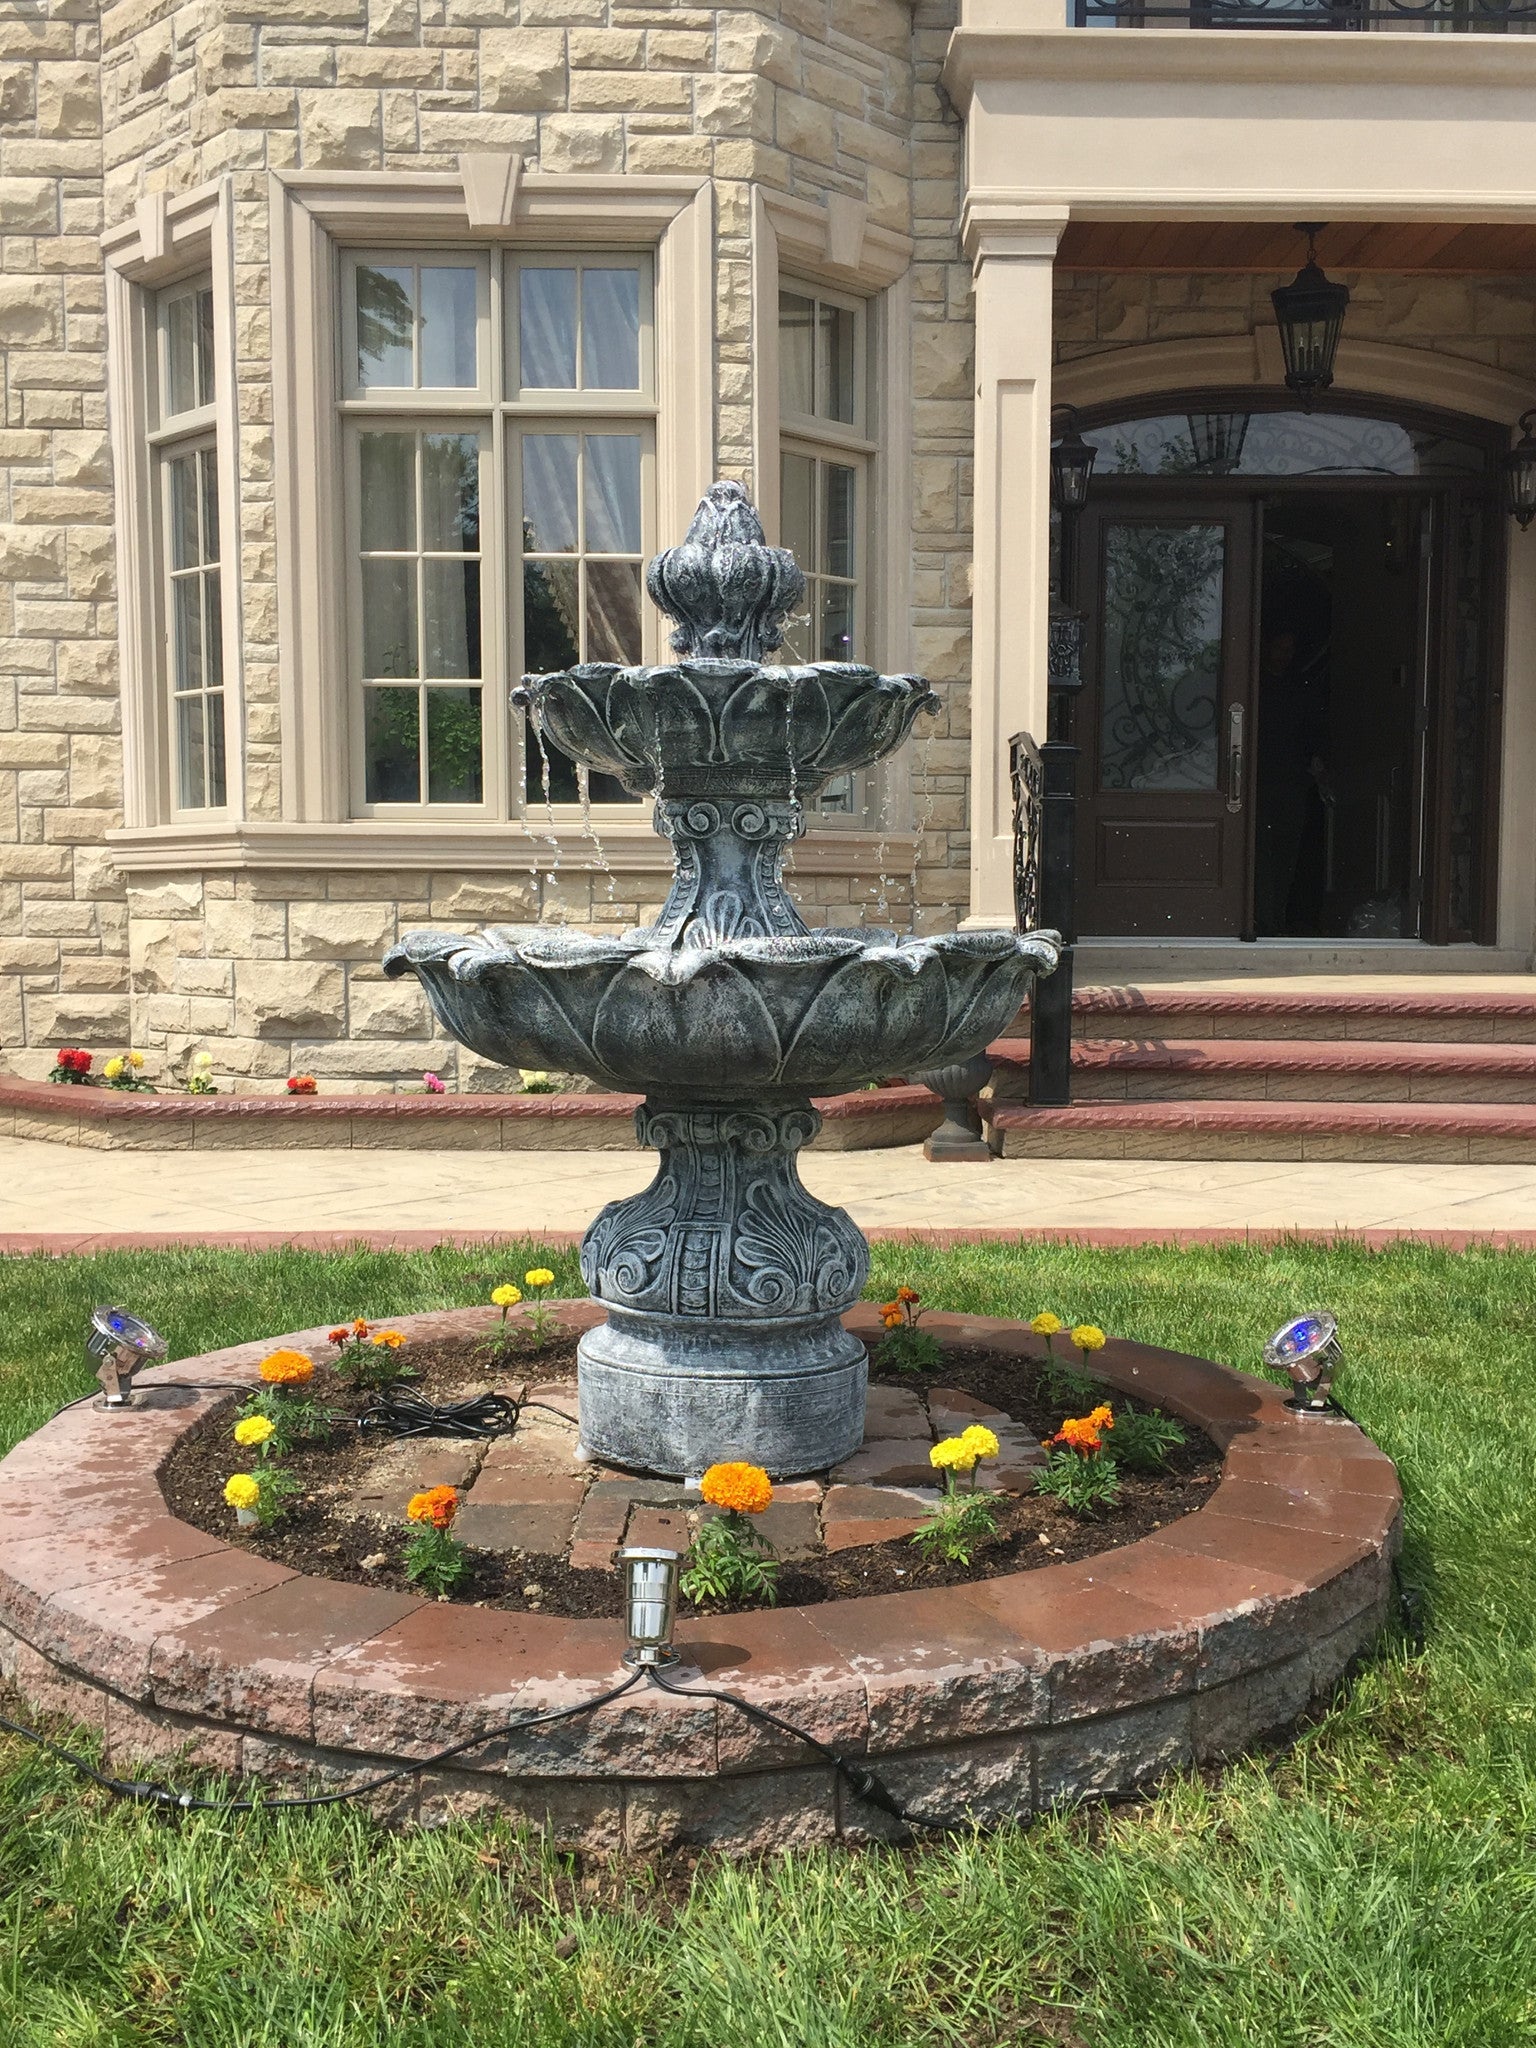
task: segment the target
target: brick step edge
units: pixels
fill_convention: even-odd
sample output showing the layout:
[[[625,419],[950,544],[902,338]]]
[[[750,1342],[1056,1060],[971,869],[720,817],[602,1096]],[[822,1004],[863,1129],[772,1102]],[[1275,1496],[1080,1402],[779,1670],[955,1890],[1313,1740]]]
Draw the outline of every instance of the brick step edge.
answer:
[[[1187,1037],[1257,1036],[1262,1025],[1271,1022],[1284,1031],[1338,1039],[1436,1036],[1469,1038],[1480,1031],[1502,1042],[1536,1042],[1536,975],[1529,995],[1504,991],[1259,991],[1179,989],[1160,990],[1155,986],[1087,986],[1074,989],[1072,1009],[1078,1037],[1122,1036],[1115,1024],[1145,1035],[1157,1020],[1165,1020],[1175,1034]],[[1021,1025],[1028,1019],[1028,1004],[1020,1012]]]
[[[634,1146],[633,1117],[643,1097],[610,1093],[531,1095],[159,1095],[0,1077],[0,1134],[103,1145],[294,1145],[313,1148],[388,1147],[393,1141],[420,1149],[487,1140],[506,1149],[625,1149]],[[939,1121],[939,1101],[925,1086],[905,1085],[813,1098],[824,1119],[820,1149],[859,1149],[920,1143]]]
[[[1536,1159],[1536,1105],[1345,1102],[1098,1101],[1066,1108],[1038,1108],[1007,1104],[988,1106],[993,1145],[1006,1157],[1156,1158],[1347,1159],[1410,1163],[1501,1163]]]
[[[1367,1039],[1324,1040],[1239,1038],[1219,1039],[1124,1039],[1103,1037],[1075,1040],[1072,1049],[1072,1068],[1085,1073],[1106,1072],[1235,1075],[1266,1072],[1369,1075],[1474,1075],[1523,1079],[1536,1077],[1536,1042],[1503,1041],[1494,1043]],[[1030,1054],[1027,1040],[1006,1039],[988,1048],[996,1071],[1005,1074],[1028,1072]]]

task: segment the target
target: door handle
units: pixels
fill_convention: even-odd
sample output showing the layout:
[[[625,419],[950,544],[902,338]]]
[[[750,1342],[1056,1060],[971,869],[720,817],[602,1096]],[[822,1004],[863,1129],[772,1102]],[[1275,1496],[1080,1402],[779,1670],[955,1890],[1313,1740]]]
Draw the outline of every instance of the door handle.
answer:
[[[1232,704],[1227,714],[1228,770],[1228,791],[1226,807],[1229,813],[1236,814],[1242,810],[1244,778],[1244,707],[1240,704]]]

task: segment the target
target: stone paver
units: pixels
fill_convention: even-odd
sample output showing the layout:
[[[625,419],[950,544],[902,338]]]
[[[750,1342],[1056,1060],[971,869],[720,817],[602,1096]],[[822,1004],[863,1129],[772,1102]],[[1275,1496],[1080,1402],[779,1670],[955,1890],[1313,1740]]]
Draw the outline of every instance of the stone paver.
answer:
[[[200,1238],[223,1233],[408,1232],[528,1235],[582,1231],[605,1201],[637,1192],[653,1176],[654,1160],[640,1153],[464,1154],[422,1152],[177,1154],[172,1174],[158,1170],[157,1154],[103,1153],[9,1138],[0,1141],[0,1235],[154,1233]],[[812,1193],[845,1206],[865,1230],[1114,1230],[1157,1237],[1182,1231],[1302,1230],[1536,1231],[1536,1165],[1443,1165],[1347,1161],[1287,1162],[1023,1159],[968,1166],[930,1164],[915,1146],[877,1152],[803,1155],[801,1173]]]

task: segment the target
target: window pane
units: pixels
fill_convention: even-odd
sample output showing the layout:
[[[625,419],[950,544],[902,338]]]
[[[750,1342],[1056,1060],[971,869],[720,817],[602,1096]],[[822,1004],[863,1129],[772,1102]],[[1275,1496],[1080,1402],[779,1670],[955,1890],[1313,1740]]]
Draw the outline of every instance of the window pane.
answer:
[[[574,389],[576,384],[576,273],[574,269],[524,268],[520,274],[520,381],[523,388]]]
[[[207,803],[215,808],[226,803],[224,700],[221,692],[213,691],[204,698],[207,745]]]
[[[219,572],[215,569],[205,574],[202,579],[204,604],[204,638],[206,686],[209,690],[221,690],[223,681],[222,671],[221,592]]]
[[[414,549],[416,542],[414,474],[414,436],[403,433],[364,433],[360,438],[361,545],[365,551]]]
[[[366,797],[369,802],[419,802],[419,692],[415,689],[384,688],[365,691],[365,717]]]
[[[198,295],[188,293],[167,301],[165,314],[166,352],[166,404],[168,415],[174,415],[194,410],[199,406],[197,365],[198,347]]]
[[[204,737],[205,699],[198,694],[176,700],[178,801],[181,807],[187,809],[203,808],[208,805]]]
[[[823,488],[822,561],[818,566],[831,575],[850,577],[856,575],[855,539],[856,472],[849,466],[828,462],[822,464]]]
[[[587,572],[587,660],[637,664],[641,658],[641,572],[639,563],[589,562]]]
[[[781,524],[783,545],[793,553],[802,567],[809,572],[817,567],[813,551],[813,511],[814,463],[811,458],[793,454],[784,454],[781,465]]]
[[[203,524],[203,559],[207,562],[217,562],[220,558],[218,488],[216,454],[212,448],[200,451],[198,456]]]
[[[585,548],[598,553],[639,553],[641,546],[641,441],[638,435],[588,434],[585,438]]]
[[[579,571],[573,562],[526,562],[524,572],[524,668],[530,673],[547,673],[569,667],[579,660]]]
[[[482,734],[481,691],[477,689],[432,689],[427,692],[428,801],[475,803],[482,800]]]
[[[170,543],[171,565],[175,570],[195,566],[200,562],[196,461],[196,456],[189,454],[172,458],[167,465],[169,493]]]
[[[474,434],[429,434],[423,438],[423,548],[429,550],[474,551],[479,548],[479,441]]]
[[[841,422],[853,423],[855,417],[855,339],[856,317],[851,310],[818,302],[817,341],[817,411],[820,416]]]
[[[204,687],[201,618],[202,593],[200,576],[189,575],[173,579],[171,586],[174,673],[172,686],[179,691],[198,690]]]
[[[819,660],[846,662],[854,659],[854,633],[855,591],[852,585],[828,583],[822,587],[820,609]]]
[[[1206,790],[1216,788],[1226,530],[1221,524],[1164,524],[1124,522],[1105,528],[1100,757],[1101,788]]]
[[[203,289],[196,294],[196,341],[197,387],[199,404],[211,404],[215,396],[213,308],[213,294],[211,289]]]
[[[633,267],[617,268],[587,268],[582,274],[582,342],[583,384],[590,389],[638,389],[640,381],[639,330],[639,272]]]
[[[365,558],[362,563],[364,674],[370,678],[417,676],[416,562],[386,558]]]
[[[577,546],[577,483],[578,435],[525,435],[522,445],[522,465],[524,548],[537,552],[574,552]]]
[[[834,776],[824,787],[817,801],[817,809],[824,814],[848,815],[854,811],[854,781],[851,772]]]
[[[810,299],[794,293],[781,292],[779,304],[780,399],[783,411],[804,414],[812,413],[814,405],[812,337],[814,306]]]
[[[414,274],[411,266],[376,266],[359,263],[356,272],[356,310],[358,345],[358,383],[364,388],[407,388],[413,383]]]
[[[477,274],[474,268],[423,266],[420,275],[421,313],[421,385],[428,387],[474,388],[478,383],[477,356]]]
[[[426,674],[432,677],[470,677],[480,675],[480,565],[478,560],[448,560],[432,557],[422,562]]]

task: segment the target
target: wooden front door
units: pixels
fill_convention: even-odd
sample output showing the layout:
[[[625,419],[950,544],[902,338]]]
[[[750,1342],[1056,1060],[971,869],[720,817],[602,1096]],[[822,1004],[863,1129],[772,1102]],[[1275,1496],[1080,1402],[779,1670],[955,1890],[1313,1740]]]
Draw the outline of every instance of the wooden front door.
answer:
[[[1234,498],[1147,499],[1100,488],[1081,519],[1077,600],[1088,621],[1082,694],[1074,722],[1081,753],[1077,873],[1079,929],[1086,934],[1113,936],[1242,936],[1250,927],[1250,792],[1252,777],[1256,503]]]

